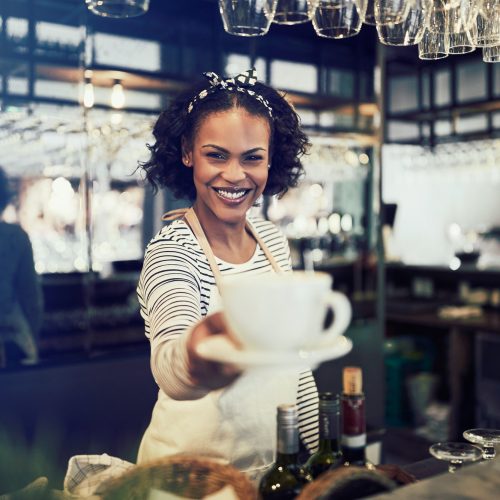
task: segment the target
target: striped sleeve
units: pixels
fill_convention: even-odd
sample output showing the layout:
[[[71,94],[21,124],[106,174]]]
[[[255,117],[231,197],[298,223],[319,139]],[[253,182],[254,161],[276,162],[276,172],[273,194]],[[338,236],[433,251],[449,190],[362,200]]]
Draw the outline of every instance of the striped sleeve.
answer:
[[[201,286],[193,267],[196,263],[195,259],[189,251],[177,242],[169,239],[156,239],[151,242],[147,249],[138,288],[138,294],[142,315],[145,321],[146,334],[149,338],[151,345],[151,369],[156,382],[165,393],[174,399],[195,399],[203,396],[208,392],[192,384],[189,376],[187,358],[186,341],[193,325],[201,319],[200,300]]]
[[[313,454],[318,448],[319,442],[319,401],[317,389],[313,374],[309,369],[300,374],[297,395],[297,399],[299,426],[299,433],[304,444],[308,449]]]

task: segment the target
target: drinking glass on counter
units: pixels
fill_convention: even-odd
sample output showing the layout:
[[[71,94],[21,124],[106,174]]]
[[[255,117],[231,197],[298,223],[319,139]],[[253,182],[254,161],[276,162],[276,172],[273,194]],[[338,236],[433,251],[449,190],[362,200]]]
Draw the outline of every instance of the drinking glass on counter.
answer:
[[[467,440],[482,447],[482,458],[486,460],[493,459],[496,457],[495,445],[500,444],[500,430],[496,429],[491,429],[477,428],[475,429],[471,429],[464,431],[463,436]]]
[[[455,473],[465,463],[473,462],[481,459],[483,452],[479,447],[471,444],[458,442],[441,442],[432,445],[429,449],[430,454],[440,460],[444,460],[448,462],[448,471],[451,473]]]

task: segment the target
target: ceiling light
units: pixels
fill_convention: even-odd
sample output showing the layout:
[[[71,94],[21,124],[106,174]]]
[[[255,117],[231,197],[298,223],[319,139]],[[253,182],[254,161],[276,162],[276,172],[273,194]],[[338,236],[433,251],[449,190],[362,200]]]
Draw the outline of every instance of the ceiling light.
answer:
[[[111,106],[116,109],[120,109],[124,107],[125,103],[125,96],[124,92],[123,87],[119,80],[115,80],[112,91],[111,96]]]
[[[85,108],[92,108],[94,105],[95,101],[94,92],[94,88],[90,78],[85,78],[83,97],[83,104]]]

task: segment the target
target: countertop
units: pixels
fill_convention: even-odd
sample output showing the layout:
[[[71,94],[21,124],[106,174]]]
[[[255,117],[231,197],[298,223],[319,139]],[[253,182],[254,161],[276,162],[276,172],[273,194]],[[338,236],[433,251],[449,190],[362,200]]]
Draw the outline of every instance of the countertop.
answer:
[[[470,465],[453,474],[447,472],[398,489],[393,492],[372,497],[372,498],[392,500],[422,499],[429,500],[489,500],[498,499],[500,495],[500,458],[497,459]]]

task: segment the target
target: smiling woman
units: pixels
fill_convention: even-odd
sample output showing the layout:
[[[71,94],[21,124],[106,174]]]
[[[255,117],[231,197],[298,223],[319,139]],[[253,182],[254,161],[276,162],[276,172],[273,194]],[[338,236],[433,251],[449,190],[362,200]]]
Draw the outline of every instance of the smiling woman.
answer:
[[[208,79],[177,99],[159,118],[154,129],[155,143],[149,147],[152,156],[142,167],[153,186],[168,187],[178,196],[191,199],[194,205],[180,218],[161,230],[148,245],[138,288],[138,294],[147,335],[151,343],[151,364],[154,377],[160,388],[158,401],[140,447],[138,461],[143,462],[174,453],[193,453],[211,456],[230,463],[256,477],[273,461],[275,416],[277,404],[289,402],[298,404],[301,441],[311,452],[317,445],[317,391],[311,371],[286,375],[268,374],[264,378],[249,374],[240,374],[230,365],[208,361],[198,354],[198,346],[212,334],[231,339],[225,320],[220,311],[218,287],[222,276],[291,271],[290,254],[286,239],[273,224],[262,219],[248,217],[247,213],[262,194],[282,194],[297,184],[302,171],[301,158],[308,145],[307,138],[300,129],[298,116],[281,94],[257,81],[254,70],[234,78],[223,80],[213,73],[205,73]]]
[[[193,168],[193,179],[197,195],[194,208],[207,234],[212,234],[210,228],[215,224],[245,224],[245,213],[253,206],[264,190],[268,177],[270,134],[270,128],[266,119],[252,115],[242,108],[236,108],[226,111],[210,115],[204,119],[198,130],[191,149],[184,152],[186,164]]]

